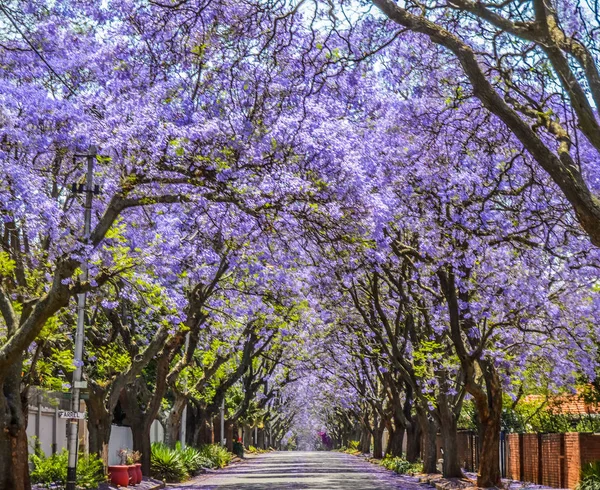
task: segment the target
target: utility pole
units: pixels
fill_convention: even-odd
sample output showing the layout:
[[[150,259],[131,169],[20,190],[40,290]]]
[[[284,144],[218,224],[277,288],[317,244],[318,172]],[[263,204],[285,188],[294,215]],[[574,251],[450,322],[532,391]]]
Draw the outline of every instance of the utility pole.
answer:
[[[86,293],[78,293],[77,316],[77,322],[74,357],[75,363],[75,370],[73,374],[71,409],[73,413],[69,419],[68,453],[69,451],[66,490],[76,490],[76,474],[78,451],[79,419],[75,414],[79,414],[80,404],[80,390],[86,386],[82,381],[83,367],[83,357],[85,317]],[[87,157],[87,171],[84,185],[73,184],[72,191],[78,193],[85,193],[84,224],[84,245],[88,244],[91,232],[91,218],[93,194],[99,194],[99,186],[94,186],[93,181],[94,164],[96,159],[97,150],[95,146],[91,145],[86,155],[74,155],[74,162],[77,157]],[[82,283],[88,281],[88,265],[85,259],[81,265],[82,273],[80,279]]]
[[[225,426],[224,421],[225,401],[224,397],[223,397],[220,409],[220,428],[221,440],[221,444],[224,448],[225,444],[225,439],[224,428]]]
[[[180,423],[180,439],[181,447],[185,449],[186,443],[186,438],[187,416],[187,398],[183,410],[182,415]],[[190,336],[189,331],[186,336],[185,349],[184,354],[186,357],[189,349]],[[187,388],[187,375],[183,380],[184,388]]]

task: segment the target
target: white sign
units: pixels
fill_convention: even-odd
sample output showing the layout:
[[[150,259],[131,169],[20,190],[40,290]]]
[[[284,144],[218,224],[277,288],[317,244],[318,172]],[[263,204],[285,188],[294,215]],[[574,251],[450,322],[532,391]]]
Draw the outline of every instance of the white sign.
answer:
[[[74,388],[85,389],[87,388],[87,382],[85,381],[75,381],[74,384]]]
[[[85,419],[85,412],[64,411],[59,411],[59,418],[64,419],[81,419],[81,420]]]

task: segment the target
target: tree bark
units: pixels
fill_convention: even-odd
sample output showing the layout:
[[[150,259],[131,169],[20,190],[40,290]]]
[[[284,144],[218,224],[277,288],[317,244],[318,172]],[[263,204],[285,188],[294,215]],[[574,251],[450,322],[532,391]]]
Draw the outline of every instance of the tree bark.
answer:
[[[233,452],[234,425],[233,422],[229,420],[225,420],[225,431],[226,447],[229,452]]]
[[[26,435],[28,405],[27,392],[21,393],[21,375],[23,364],[22,356],[16,363],[8,368],[5,375],[0,378],[0,386],[3,390],[0,394],[0,417],[1,422],[0,431],[0,490],[27,490],[31,488],[29,477],[27,433]]]
[[[187,397],[176,393],[173,405],[165,417],[163,417],[163,423],[165,431],[165,438],[164,442],[170,447],[174,447],[179,439],[179,437],[183,412],[187,403]]]
[[[133,387],[122,392],[121,397],[121,401],[127,415],[127,418],[132,432],[133,440],[133,449],[141,453],[142,472],[144,476],[150,476],[151,446],[150,430],[153,422],[156,419],[158,408],[143,411],[137,399],[136,389]]]
[[[421,427],[415,416],[411,423],[407,426],[406,430],[407,434],[407,445],[406,458],[408,462],[415,463],[419,459],[421,452],[421,446],[422,434]]]
[[[133,441],[133,450],[141,453],[142,472],[144,476],[150,476],[151,447],[150,426],[147,422],[147,420],[142,419],[131,422],[130,426],[132,431]]]
[[[380,425],[374,428],[373,439],[373,458],[378,459],[382,459],[383,455],[383,427]]]
[[[361,433],[360,445],[360,449],[361,453],[366,454],[370,452],[371,440],[371,434],[367,427],[363,426]]]
[[[96,388],[90,383],[89,398],[87,402],[89,441],[89,453],[103,455],[103,448],[108,445],[110,437],[112,426],[113,413],[106,409],[105,403],[106,391]]]
[[[499,451],[501,424],[502,402],[502,390],[499,378],[496,371],[488,362],[482,362],[482,365],[487,388],[487,395],[485,400],[479,400],[475,399],[480,423],[480,439],[481,443],[480,447],[478,479],[477,483],[479,487],[491,487],[500,485],[501,481],[501,477],[499,459]]]
[[[424,410],[419,415],[420,425],[422,429],[423,437],[422,457],[423,461],[423,467],[424,473],[437,473],[437,449],[436,445],[437,431],[437,425]]]
[[[248,449],[251,444],[252,446],[252,428],[248,425],[244,425],[243,430],[243,440],[245,448]]]
[[[389,436],[389,440],[385,451],[386,456],[398,457],[402,457],[402,453],[404,438],[404,427],[395,427],[391,429],[388,428]]]
[[[373,429],[373,458],[378,459],[383,459],[383,435],[386,425],[386,421],[377,413],[374,418]]]
[[[443,476],[446,478],[461,478],[463,475],[458,456],[457,433],[457,421],[449,406],[440,406],[439,410],[441,415],[440,426],[440,430],[442,439],[443,457]]]

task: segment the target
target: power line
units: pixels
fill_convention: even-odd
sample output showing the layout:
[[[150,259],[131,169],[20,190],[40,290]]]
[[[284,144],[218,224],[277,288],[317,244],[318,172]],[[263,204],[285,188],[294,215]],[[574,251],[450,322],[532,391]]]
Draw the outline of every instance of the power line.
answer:
[[[29,39],[21,29],[13,17],[9,13],[4,5],[0,4],[0,9],[9,20],[14,27],[21,36],[34,52],[61,83],[67,88],[71,95],[76,96],[77,94],[69,84],[61,77]]]

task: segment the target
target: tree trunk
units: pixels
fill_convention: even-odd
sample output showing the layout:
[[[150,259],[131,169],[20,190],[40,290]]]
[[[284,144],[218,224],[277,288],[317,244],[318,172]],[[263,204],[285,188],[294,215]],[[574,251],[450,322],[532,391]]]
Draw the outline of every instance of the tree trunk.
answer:
[[[192,440],[194,445],[199,446],[206,444],[212,444],[214,439],[212,427],[210,418],[207,417],[204,411],[205,410],[197,409],[194,412],[194,429],[193,436]]]
[[[95,390],[90,383],[89,398],[86,403],[88,414],[89,448],[90,453],[102,456],[104,447],[108,445],[110,437],[112,425],[113,413],[106,410],[105,401],[106,392],[103,390]],[[109,464],[106,460],[105,464]]]
[[[226,442],[225,443],[226,448],[229,452],[233,452],[234,429],[234,425],[233,421],[225,420],[225,425],[224,429]]]
[[[408,425],[406,429],[407,435],[407,445],[406,458],[409,462],[414,463],[420,458],[421,450],[421,446],[422,434],[421,427],[415,417],[412,422]]]
[[[424,473],[437,473],[437,449],[436,445],[437,431],[437,426],[435,423],[426,412],[422,411],[419,415],[420,423],[423,435],[423,446],[422,450],[423,454],[423,465]]]
[[[371,440],[371,434],[367,427],[363,427],[362,432],[361,430],[360,449],[361,453],[366,454],[370,452]]]
[[[499,458],[499,451],[501,424],[502,402],[502,389],[500,384],[500,380],[493,366],[485,365],[483,370],[486,381],[487,391],[487,404],[482,404],[476,403],[479,419],[481,421],[480,440],[479,470],[477,483],[478,487],[490,487],[499,486],[501,482],[501,478]]]
[[[383,459],[383,434],[385,427],[385,422],[380,422],[374,426],[373,439],[373,458],[378,459]]]
[[[164,442],[170,447],[174,447],[179,439],[179,437],[183,412],[187,403],[187,399],[183,395],[176,394],[173,404],[166,417],[163,418],[163,421],[165,433],[165,438]]]
[[[1,392],[0,399],[0,490],[27,490],[31,488],[29,477],[28,456],[28,444],[26,431],[28,407],[27,392],[21,393],[22,358],[8,369],[0,381]]]
[[[244,425],[243,428],[243,442],[246,449],[248,449],[251,444],[252,446],[252,428],[248,425]]]
[[[386,456],[397,457],[401,457],[404,439],[404,427],[395,428],[395,427],[391,429],[388,429],[389,433],[389,439],[386,450]]]
[[[130,428],[131,427],[133,439],[133,450],[141,453],[142,472],[144,476],[150,476],[151,446],[150,427],[144,419],[131,422]]]
[[[141,453],[142,472],[144,476],[150,476],[151,446],[151,441],[150,432],[151,426],[157,414],[153,409],[152,413],[143,411],[138,402],[135,386],[132,386],[128,389],[124,390],[121,394],[121,401],[125,411],[132,432],[133,440],[133,449]]]
[[[447,478],[459,478],[463,477],[462,470],[460,466],[458,455],[457,434],[457,422],[456,418],[448,406],[440,406],[440,411],[441,417],[440,430],[442,439],[443,457],[443,476]]]

